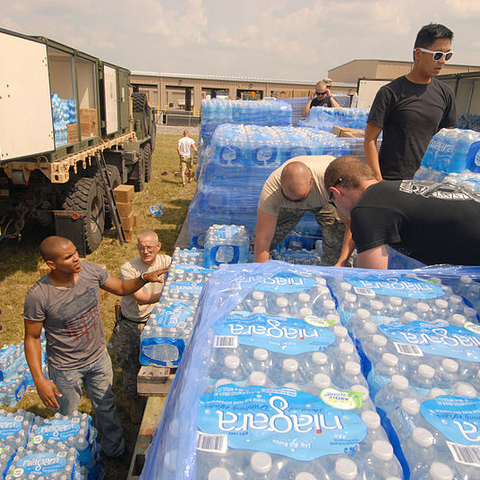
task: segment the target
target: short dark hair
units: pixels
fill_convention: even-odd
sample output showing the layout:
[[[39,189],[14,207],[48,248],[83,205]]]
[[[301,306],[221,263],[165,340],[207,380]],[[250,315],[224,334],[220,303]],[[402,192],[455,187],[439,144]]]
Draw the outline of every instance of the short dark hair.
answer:
[[[437,39],[443,39],[445,38],[451,40],[453,39],[453,32],[449,29],[443,25],[439,24],[430,23],[430,24],[423,26],[418,33],[415,41],[414,48],[427,48],[431,46]]]
[[[346,155],[333,160],[328,166],[324,175],[324,184],[327,191],[331,186],[338,185],[340,182],[343,187],[353,189],[358,189],[363,181],[375,179],[373,171],[368,164],[359,157],[350,155]]]

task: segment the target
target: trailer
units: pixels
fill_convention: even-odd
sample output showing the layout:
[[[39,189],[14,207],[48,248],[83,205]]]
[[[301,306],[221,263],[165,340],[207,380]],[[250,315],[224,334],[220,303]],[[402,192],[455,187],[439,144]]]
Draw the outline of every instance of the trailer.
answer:
[[[104,230],[113,226],[111,207],[96,157],[101,153],[105,159],[109,182],[112,188],[125,183],[134,185],[136,191],[141,191],[150,179],[152,153],[155,147],[155,120],[145,94],[131,91],[128,69],[110,63],[47,38],[27,36],[0,28],[0,241],[9,238],[20,238],[26,222],[34,221],[44,226],[55,223],[57,235],[63,233],[55,220],[55,213],[64,212],[82,219],[81,230],[87,253],[91,253],[100,245]]]

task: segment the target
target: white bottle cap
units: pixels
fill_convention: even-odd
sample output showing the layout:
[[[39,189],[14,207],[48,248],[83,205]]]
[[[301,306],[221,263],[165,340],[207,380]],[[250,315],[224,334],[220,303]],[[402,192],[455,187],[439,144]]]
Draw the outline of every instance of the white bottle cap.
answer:
[[[376,334],[375,333],[372,340],[374,344],[375,345],[379,347],[384,347],[386,346],[388,342],[386,337],[382,335]]]
[[[370,317],[370,313],[368,310],[361,308],[356,310],[356,316],[363,320],[365,320],[369,318]]]
[[[314,352],[312,355],[312,360],[315,364],[320,365],[325,365],[328,361],[328,355],[322,352]],[[479,373],[480,375],[480,371],[479,369]]]
[[[252,296],[253,299],[257,301],[259,301],[263,300],[265,295],[264,292],[256,290],[257,291],[253,291]]]
[[[455,373],[457,372],[459,368],[459,364],[454,359],[446,358],[442,360],[442,366],[447,372],[451,373]]]
[[[447,393],[445,390],[435,387],[433,388],[431,388],[430,391],[428,395],[428,397],[432,399],[437,397],[447,395]]]
[[[449,301],[452,305],[457,306],[461,304],[463,304],[463,300],[460,296],[456,295],[451,295],[449,299]]]
[[[358,471],[357,467],[354,461],[349,459],[343,458],[336,461],[335,466],[335,472],[341,479],[346,480],[353,480],[357,477]]]
[[[462,396],[471,398],[475,397],[477,393],[475,389],[471,384],[463,382],[460,382],[455,385],[455,394],[459,396]]]
[[[227,355],[229,356],[225,357],[224,363],[226,367],[230,369],[237,369],[240,363],[240,359],[238,356],[234,355]]]
[[[224,385],[226,385],[232,383],[232,380],[227,378],[222,378],[218,380],[217,380],[214,386],[215,388],[216,389]]]
[[[443,463],[439,462],[433,462],[430,467],[429,472],[432,480],[451,480],[454,478],[454,474],[451,468],[447,465]]]
[[[460,278],[461,281],[466,284],[471,284],[473,280],[472,279],[471,277],[464,275],[463,274]]]
[[[420,364],[418,368],[418,371],[419,375],[426,379],[430,379],[434,377],[435,373],[435,369],[429,365],[427,364]]]
[[[398,358],[396,355],[389,353],[384,353],[382,356],[382,363],[389,367],[396,367],[398,364],[399,359]]]
[[[258,371],[253,371],[249,376],[249,384],[255,386],[265,386],[267,378],[264,372]]]
[[[282,386],[285,388],[289,388],[297,390],[299,390],[299,386],[296,383],[290,382],[287,383]]]
[[[276,301],[276,305],[280,308],[285,308],[287,307],[289,303],[287,298],[283,297],[278,297]]]
[[[308,316],[313,314],[313,312],[310,308],[304,307],[305,308],[301,308],[299,312],[301,318],[304,318]]]
[[[208,475],[208,480],[231,480],[231,476],[229,471],[223,467],[216,467],[211,470],[210,471]]]
[[[323,277],[316,277],[315,280],[317,285],[320,286],[326,286],[327,284],[327,282],[325,278]]]
[[[288,358],[283,360],[283,369],[291,373],[296,372],[298,369],[299,365],[298,361],[292,358]]]
[[[416,308],[421,314],[427,313],[430,311],[430,307],[427,303],[423,302],[417,302],[416,307]]]
[[[403,318],[407,323],[413,322],[418,320],[418,316],[414,313],[409,311],[404,313]]]
[[[434,442],[434,438],[431,432],[428,430],[420,427],[416,427],[413,431],[412,437],[414,442],[421,447],[426,448],[432,446]]]
[[[376,324],[372,322],[368,321],[364,323],[364,330],[368,333],[373,335],[376,332],[378,328]]]
[[[266,311],[265,307],[260,306],[256,306],[255,308],[254,306],[253,313],[255,313],[259,314],[266,313]]]
[[[369,391],[367,387],[363,385],[357,384],[350,386],[350,391],[352,392],[359,393],[361,394],[361,398],[365,401],[369,396]]]
[[[386,462],[390,461],[393,457],[393,448],[391,444],[387,441],[381,440],[377,440],[373,442],[372,448],[372,452],[375,457],[381,460]]]
[[[271,456],[267,453],[263,452],[255,452],[251,458],[251,466],[254,471],[261,474],[266,474],[271,470],[272,466],[272,460]]]
[[[260,361],[264,361],[268,359],[268,350],[260,348],[256,348],[253,353],[254,359]]]
[[[398,390],[402,391],[407,389],[409,385],[409,383],[408,379],[404,376],[395,374],[396,375],[392,375],[391,382],[392,387]]]
[[[341,282],[339,286],[342,291],[344,292],[348,292],[352,289],[352,285],[346,282]]]
[[[342,338],[346,338],[348,335],[348,331],[345,327],[336,325],[334,328],[334,334],[338,337]]]
[[[318,286],[317,289],[317,294],[322,295],[320,296],[326,295],[330,295],[330,291],[329,291],[328,287],[324,286]]]
[[[346,292],[344,301],[347,303],[355,303],[357,299],[357,296],[355,294],[351,293],[347,293]]]
[[[420,411],[420,404],[417,399],[409,397],[405,397],[407,398],[402,399],[401,406],[402,410],[406,412],[407,414],[412,416],[417,415]]]
[[[333,325],[337,325],[341,323],[340,321],[340,317],[338,314],[332,313],[330,313],[325,316],[325,319]]]
[[[300,472],[295,476],[295,480],[316,480],[316,477],[312,474],[308,472]]]
[[[308,303],[310,300],[310,295],[304,292],[303,292],[298,295],[298,297],[299,301],[303,303]]]
[[[372,430],[380,427],[381,421],[380,416],[375,411],[371,410],[367,410],[362,413],[361,418],[367,428],[368,429]]]
[[[392,296],[390,299],[390,304],[394,306],[400,306],[402,303],[402,299],[400,297]]]
[[[449,319],[449,323],[450,323],[457,326],[462,326],[464,325],[466,321],[466,317],[464,315],[458,314],[452,314]]]
[[[325,300],[323,303],[323,307],[327,310],[334,310],[335,308],[335,302],[332,300]]]
[[[383,303],[380,301],[376,300],[372,300],[370,303],[371,308],[374,310],[378,311],[383,309]]]
[[[346,355],[352,355],[355,350],[353,343],[343,342],[339,345],[339,347],[340,353]]]
[[[320,373],[315,375],[313,380],[316,387],[321,388],[326,388],[330,386],[331,384],[331,380],[329,375],[323,374]]]
[[[448,307],[448,303],[446,300],[442,299],[436,299],[435,302],[435,304],[438,308],[443,309],[447,309]]]
[[[345,365],[345,372],[350,375],[356,375],[360,374],[361,370],[361,367],[359,363],[358,362],[348,361]]]

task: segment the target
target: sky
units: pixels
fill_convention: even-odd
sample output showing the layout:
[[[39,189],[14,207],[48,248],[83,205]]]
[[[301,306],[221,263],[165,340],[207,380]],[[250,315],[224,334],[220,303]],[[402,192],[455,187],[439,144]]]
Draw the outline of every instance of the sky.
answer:
[[[477,29],[480,24],[480,0],[380,0],[148,0],[139,1],[112,0],[0,0],[0,27],[27,35],[45,36],[115,64],[137,71],[313,81],[326,77],[329,70],[355,59],[411,60],[415,36],[422,26],[431,22],[444,24],[454,32],[452,64],[480,65],[480,36]]]

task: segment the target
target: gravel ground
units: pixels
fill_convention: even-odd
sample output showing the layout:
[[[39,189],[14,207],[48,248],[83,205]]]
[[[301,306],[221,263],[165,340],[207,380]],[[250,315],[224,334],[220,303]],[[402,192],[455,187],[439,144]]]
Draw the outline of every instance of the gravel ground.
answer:
[[[192,126],[170,126],[161,124],[157,124],[157,134],[175,135],[179,135],[179,136],[183,135],[184,130],[186,129],[189,131],[189,135],[192,136],[199,135],[200,128]]]

